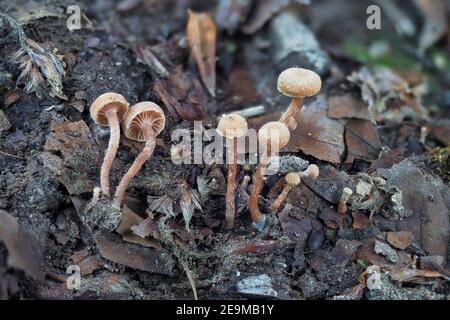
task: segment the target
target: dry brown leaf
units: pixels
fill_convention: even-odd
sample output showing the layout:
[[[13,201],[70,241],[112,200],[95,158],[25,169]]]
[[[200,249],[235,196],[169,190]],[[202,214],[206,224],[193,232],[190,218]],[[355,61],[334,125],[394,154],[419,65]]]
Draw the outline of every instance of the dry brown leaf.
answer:
[[[102,263],[101,259],[97,256],[95,255],[91,255],[87,249],[82,249],[84,250],[75,251],[71,258],[72,258],[73,263],[79,266],[81,274],[85,275],[89,275],[91,274],[96,270],[101,268],[102,267]]]
[[[365,228],[368,224],[369,223],[369,219],[368,216],[358,211],[354,211],[353,213],[352,211],[353,221],[352,227],[355,229],[361,229]]]
[[[412,242],[414,237],[413,236],[411,232],[403,231],[399,231],[401,232],[388,232],[387,237],[387,241],[394,247],[403,250],[407,248]]]
[[[329,104],[328,115],[330,118],[334,118],[338,119],[343,118],[354,118],[367,120],[371,120],[370,114],[366,103],[350,94],[346,94],[339,96],[333,96],[329,98]]]
[[[348,152],[346,163],[353,163],[355,158],[362,159],[368,161],[377,159],[381,149],[381,144],[376,127],[368,120],[352,119],[347,122],[345,134],[345,140]]]
[[[318,159],[334,163],[341,163],[341,156],[345,149],[344,142],[344,127],[339,121],[331,119],[327,116],[327,112],[328,106],[327,102],[323,96],[318,96],[314,102],[301,108],[300,112],[296,115],[297,127],[291,134],[291,140],[289,145],[294,145],[306,154],[311,155]]]
[[[141,237],[137,235],[133,232],[132,227],[136,226],[143,222],[144,220],[125,205],[124,205],[122,209],[122,220],[119,226],[116,230],[122,237],[123,240],[132,243],[141,245],[145,247],[149,247],[153,248],[158,249],[160,248],[160,244],[157,240],[147,237]]]
[[[171,116],[185,120],[191,121],[194,120],[202,120],[206,118],[206,109],[208,98],[201,84],[198,80],[187,73],[183,73],[181,66],[176,68],[176,72],[165,79],[157,80],[154,85],[153,89],[163,102],[167,108]]]
[[[423,270],[416,269],[410,268],[405,268],[398,271],[391,272],[390,275],[391,279],[398,282],[407,282],[413,280],[418,277],[432,278],[445,277],[440,273],[435,271]]]
[[[191,11],[189,11],[188,23],[186,32],[188,41],[192,56],[195,61],[200,74],[201,79],[211,95],[215,97],[216,81],[216,27],[210,15],[206,13],[198,13]]]
[[[119,235],[112,233],[106,233],[106,232],[96,236],[95,240],[98,246],[100,254],[106,259],[116,263],[124,265],[134,269],[155,273],[167,275],[172,275],[173,272],[172,267],[172,261],[164,255],[158,253],[155,249],[141,246],[123,241],[120,239]]]
[[[40,246],[35,236],[25,229],[18,223],[17,219],[6,212],[7,211],[0,210],[0,242],[4,243],[8,251],[7,265],[12,268],[22,270],[29,276],[40,281],[44,279],[44,273],[41,268],[43,257]]]

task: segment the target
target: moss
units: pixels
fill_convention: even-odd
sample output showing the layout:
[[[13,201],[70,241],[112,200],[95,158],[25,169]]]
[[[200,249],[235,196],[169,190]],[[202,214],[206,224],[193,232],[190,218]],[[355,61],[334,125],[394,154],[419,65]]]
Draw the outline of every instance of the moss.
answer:
[[[396,69],[400,69],[407,68],[405,69],[418,68],[417,62],[384,40],[375,40],[368,44],[365,44],[357,40],[351,38],[346,40],[343,46],[344,51],[351,57],[354,59],[371,66],[383,66]],[[382,47],[382,49],[377,48],[375,47]]]
[[[432,163],[435,170],[440,177],[446,182],[450,181],[450,146],[445,147],[438,147],[427,151],[427,154]]]

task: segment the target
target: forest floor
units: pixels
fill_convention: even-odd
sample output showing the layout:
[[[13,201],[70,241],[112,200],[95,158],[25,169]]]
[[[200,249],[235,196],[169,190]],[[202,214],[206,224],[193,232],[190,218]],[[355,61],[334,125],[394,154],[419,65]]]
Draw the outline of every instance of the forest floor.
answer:
[[[81,29],[70,31],[67,26],[69,0],[21,1],[0,1],[0,12],[16,19],[28,37],[63,60],[62,90],[45,88],[39,98],[35,92],[26,93],[39,80],[17,81],[23,69],[15,54],[21,47],[16,30],[0,16],[0,275],[0,299],[192,299],[236,299],[260,297],[283,299],[446,299],[450,293],[449,189],[450,159],[450,38],[448,34],[449,2],[418,1],[390,9],[384,1],[374,1],[382,7],[380,31],[366,28],[368,1],[314,0],[227,1],[171,0],[78,1],[81,11]],[[253,184],[241,185],[244,177],[254,175],[255,165],[241,165],[238,172],[237,213],[234,229],[223,230],[227,167],[219,164],[174,164],[171,160],[172,132],[177,129],[194,130],[193,120],[202,121],[202,130],[216,127],[220,115],[253,107],[265,108],[263,112],[247,119],[250,127],[257,129],[267,122],[277,120],[290,101],[277,91],[277,75],[285,68],[295,66],[312,69],[323,77],[321,93],[308,99],[296,117],[298,124],[281,156],[283,166],[278,174],[266,178],[260,203],[261,210],[275,218],[261,233],[253,226],[246,203]],[[154,101],[164,109],[167,124],[157,140],[156,150],[130,185],[118,225],[111,226],[115,214],[108,199],[93,200],[93,189],[99,185],[100,168],[109,138],[109,128],[100,127],[90,118],[89,107],[100,93],[120,92],[132,105],[140,101]],[[291,190],[278,213],[272,214],[269,207],[278,195],[286,172],[305,169],[308,164],[317,164],[321,174],[314,180],[307,178]],[[123,137],[111,174],[111,185],[115,187],[143,146]],[[339,215],[336,208],[345,187],[353,190],[345,215]],[[73,290],[74,273],[80,271],[81,284]],[[186,34],[188,20],[200,27]],[[189,43],[197,43],[199,52],[190,51]]]

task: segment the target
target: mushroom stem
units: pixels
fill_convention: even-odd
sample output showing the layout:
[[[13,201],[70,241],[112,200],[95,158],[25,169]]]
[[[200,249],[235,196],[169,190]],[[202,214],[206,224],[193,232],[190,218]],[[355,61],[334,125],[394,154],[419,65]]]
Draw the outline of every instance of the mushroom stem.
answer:
[[[285,124],[289,129],[294,130],[296,127],[295,115],[297,114],[301,107],[303,100],[303,98],[293,98],[290,104],[287,109],[281,116],[279,121]]]
[[[228,150],[231,162],[228,167],[228,179],[227,183],[226,204],[226,217],[224,226],[226,230],[230,230],[233,226],[234,222],[235,210],[235,197],[236,183],[237,167],[236,144],[236,138],[231,138],[233,139],[228,139],[230,143]]]
[[[280,206],[283,202],[292,188],[293,188],[293,185],[289,184],[286,184],[286,185],[281,193],[278,197],[273,203],[271,207],[272,212],[273,214],[277,213]]]
[[[122,205],[125,195],[126,190],[130,182],[136,175],[142,167],[145,162],[151,157],[155,148],[155,140],[151,126],[147,126],[143,129],[146,140],[145,145],[141,153],[137,157],[129,169],[126,173],[122,178],[116,190],[115,197],[115,204],[120,207]]]
[[[107,150],[104,157],[103,163],[101,167],[100,181],[102,193],[106,195],[109,199],[110,195],[110,183],[109,176],[113,161],[116,155],[119,146],[120,140],[120,125],[119,120],[117,114],[117,109],[112,109],[105,113],[110,129],[110,138]]]
[[[263,214],[259,211],[258,201],[259,197],[263,184],[263,176],[265,169],[266,169],[270,159],[270,150],[266,150],[261,157],[260,162],[256,169],[256,171],[253,177],[253,185],[252,190],[250,195],[249,204],[250,212],[252,219],[257,226],[259,226],[265,221]]]
[[[343,189],[343,192],[341,196],[340,201],[338,205],[338,213],[342,215],[344,215],[348,209],[347,204],[348,201],[353,192],[351,189],[346,187],[346,188]]]

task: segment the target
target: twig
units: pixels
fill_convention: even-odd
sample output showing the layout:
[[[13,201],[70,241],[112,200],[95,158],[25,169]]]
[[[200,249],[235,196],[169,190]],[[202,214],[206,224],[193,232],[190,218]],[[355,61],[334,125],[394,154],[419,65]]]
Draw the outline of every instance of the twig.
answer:
[[[22,160],[26,160],[26,158],[24,157],[19,156],[11,154],[1,151],[0,150],[0,154],[5,156],[14,158]]]

